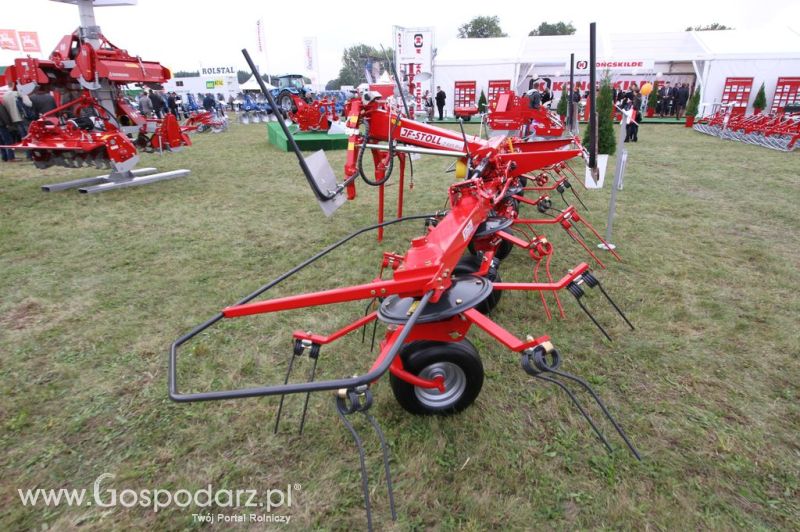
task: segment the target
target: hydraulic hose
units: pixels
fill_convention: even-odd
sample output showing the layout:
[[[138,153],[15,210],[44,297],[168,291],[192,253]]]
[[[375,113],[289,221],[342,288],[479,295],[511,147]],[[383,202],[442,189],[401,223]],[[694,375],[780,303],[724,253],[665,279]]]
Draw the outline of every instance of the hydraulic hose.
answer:
[[[363,158],[369,138],[369,132],[370,128],[368,120],[364,120],[364,128],[363,140],[359,152],[357,163],[358,172],[364,182],[371,186],[380,186],[387,182],[391,175],[393,169],[394,153],[394,145],[392,142],[391,133],[392,131],[391,122],[389,128],[389,136],[388,140],[389,148],[389,163],[383,178],[378,180],[372,180],[368,178],[363,170]]]

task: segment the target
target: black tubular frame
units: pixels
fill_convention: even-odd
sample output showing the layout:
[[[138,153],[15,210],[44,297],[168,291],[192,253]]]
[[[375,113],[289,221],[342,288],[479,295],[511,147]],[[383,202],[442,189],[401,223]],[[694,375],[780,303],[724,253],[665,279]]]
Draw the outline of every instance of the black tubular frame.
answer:
[[[177,356],[179,347],[224,318],[221,312],[207,320],[173,342],[170,349],[168,383],[170,399],[177,402],[190,402],[231,399],[344,389],[351,389],[364,385],[368,385],[382,376],[389,368],[434,292],[429,290],[421,299],[418,306],[403,328],[389,352],[380,365],[375,369],[364,375],[345,379],[246,388],[223,391],[180,393],[177,388]],[[266,284],[236,303],[240,305],[250,302],[283,281],[354,238],[366,232],[401,222],[438,217],[441,213],[430,213],[421,215],[413,215],[394,219],[362,228],[348,235]]]
[[[271,93],[267,88],[257,68],[249,54],[247,49],[241,49],[243,55],[259,85],[260,89],[267,99],[290,145],[298,160],[299,165],[311,188],[318,200],[323,201],[328,201],[334,199],[350,183],[355,179],[356,175],[347,178],[343,184],[337,186],[336,191],[326,193],[321,190],[317,184],[291,132],[286,125],[278,107]]]

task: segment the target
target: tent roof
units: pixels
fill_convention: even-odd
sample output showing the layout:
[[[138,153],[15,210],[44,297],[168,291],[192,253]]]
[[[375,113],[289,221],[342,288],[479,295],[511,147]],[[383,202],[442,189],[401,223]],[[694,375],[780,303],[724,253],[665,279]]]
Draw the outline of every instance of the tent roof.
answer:
[[[656,62],[701,60],[717,58],[792,57],[800,58],[800,35],[786,28],[778,28],[769,32],[745,30],[662,32],[618,34],[598,34],[597,51],[598,58],[633,59],[644,59]],[[514,63],[564,64],[568,61],[570,53],[575,53],[576,58],[588,58],[589,52],[587,34],[560,36],[542,36],[515,38],[511,37],[483,39],[452,39],[440,48],[435,59],[435,66],[448,66]]]
[[[251,76],[244,84],[240,84],[239,88],[241,91],[252,90],[260,90],[260,86],[258,82],[255,77],[256,76],[251,75]],[[269,83],[265,81],[265,86],[266,84],[267,89],[274,89],[275,87]]]

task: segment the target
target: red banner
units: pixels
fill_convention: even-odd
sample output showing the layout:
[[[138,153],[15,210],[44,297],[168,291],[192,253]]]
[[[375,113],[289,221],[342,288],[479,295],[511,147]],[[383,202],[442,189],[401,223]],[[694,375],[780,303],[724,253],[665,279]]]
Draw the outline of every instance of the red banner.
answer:
[[[20,43],[21,43],[22,51],[27,52],[41,52],[41,49],[37,32],[29,31],[20,31],[18,32]]]
[[[16,30],[4,29],[0,29],[0,49],[16,51],[20,50],[17,34]]]

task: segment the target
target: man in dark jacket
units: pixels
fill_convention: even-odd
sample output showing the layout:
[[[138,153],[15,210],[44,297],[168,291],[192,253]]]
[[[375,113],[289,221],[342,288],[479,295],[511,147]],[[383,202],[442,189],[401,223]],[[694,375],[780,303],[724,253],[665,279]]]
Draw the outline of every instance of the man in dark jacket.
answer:
[[[11,133],[13,125],[12,119],[5,106],[0,103],[0,145],[9,145],[14,144],[14,139]],[[15,158],[14,150],[6,148],[0,148],[0,156],[3,162],[13,162]]]
[[[168,96],[167,103],[169,109],[172,114],[179,120],[182,118],[179,112],[176,98],[177,96],[175,92],[171,92]]]
[[[435,98],[439,116],[439,120],[442,121],[443,119],[443,115],[446,98],[446,94],[441,88],[440,86],[437,86],[437,92]]]
[[[210,93],[207,93],[202,101],[203,108],[207,111],[212,112],[215,108],[215,101],[213,97]]]
[[[56,103],[52,94],[41,86],[36,88],[35,92],[30,97],[36,117],[39,118],[44,114],[56,108]]]
[[[163,118],[164,101],[160,94],[155,90],[151,90],[149,94],[149,98],[153,107],[153,111],[158,119]]]
[[[689,84],[685,83],[678,87],[677,86],[675,102],[676,114],[676,120],[678,120],[683,116],[689,97],[689,90],[688,85]]]

